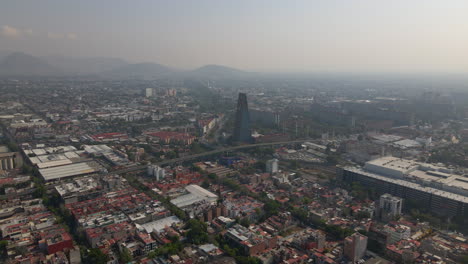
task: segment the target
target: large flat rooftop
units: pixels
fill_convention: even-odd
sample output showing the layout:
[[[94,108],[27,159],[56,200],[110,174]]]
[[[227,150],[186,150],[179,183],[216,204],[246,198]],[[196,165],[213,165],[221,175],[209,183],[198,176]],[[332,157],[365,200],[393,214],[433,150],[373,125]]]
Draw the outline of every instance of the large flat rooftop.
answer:
[[[430,187],[421,183],[416,181],[412,181],[405,179],[400,179],[394,178],[384,175],[368,171],[362,168],[354,167],[344,167],[345,170],[359,174],[368,177],[378,180],[417,190],[435,195],[464,203],[468,203],[468,196],[466,195],[459,194],[450,190],[452,186],[448,185],[445,186],[447,190],[442,189],[434,187],[438,185]],[[441,187],[440,185],[437,187]]]
[[[166,227],[170,227],[171,225],[180,223],[181,221],[180,219],[175,216],[172,216],[161,219],[141,225],[142,228],[148,233],[150,233],[154,231],[159,232],[163,231]]]
[[[79,178],[69,182],[58,185],[55,186],[55,188],[60,195],[62,196],[79,192],[85,192],[94,189],[98,187],[98,183],[94,178],[90,177],[82,177],[84,178]]]
[[[92,173],[97,172],[97,169],[92,167],[87,163],[75,163],[73,164],[65,165],[61,166],[42,169],[39,169],[40,174],[41,174],[45,181],[57,180],[70,177],[81,175],[91,174]]]
[[[171,203],[177,206],[182,208],[183,207],[189,206],[195,203],[201,202],[203,201],[211,203],[217,200],[218,196],[203,188],[197,185],[191,185],[185,186],[185,188],[188,192],[188,194],[182,195],[176,198],[171,200]]]
[[[393,157],[384,157],[367,162],[364,167],[366,171],[389,177],[395,179],[402,179],[430,186],[439,186],[436,188],[446,190],[451,189],[451,191],[468,196],[468,178],[464,175],[454,173],[452,169],[442,166]]]

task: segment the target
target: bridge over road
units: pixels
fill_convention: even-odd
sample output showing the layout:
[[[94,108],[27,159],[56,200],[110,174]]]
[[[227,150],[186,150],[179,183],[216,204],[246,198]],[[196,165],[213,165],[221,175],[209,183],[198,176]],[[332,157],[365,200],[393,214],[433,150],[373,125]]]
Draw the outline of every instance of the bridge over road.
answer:
[[[266,146],[285,145],[289,144],[302,143],[311,139],[303,139],[301,140],[296,140],[280,142],[264,143],[253,144],[236,146],[228,147],[221,148],[205,152],[197,154],[190,155],[178,158],[166,160],[154,164],[160,166],[173,164],[191,160],[196,159],[200,157],[213,155],[214,154],[244,149],[259,147]],[[148,165],[141,165],[113,171],[110,173],[121,174],[131,172],[142,171],[147,169]]]

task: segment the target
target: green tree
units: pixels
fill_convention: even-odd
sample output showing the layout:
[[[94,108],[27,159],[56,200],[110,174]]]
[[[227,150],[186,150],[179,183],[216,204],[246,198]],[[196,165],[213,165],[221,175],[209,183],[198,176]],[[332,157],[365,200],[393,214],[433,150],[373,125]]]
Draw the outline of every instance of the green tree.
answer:
[[[302,198],[302,203],[305,204],[309,204],[313,201],[309,198],[307,197],[303,197],[305,198]]]
[[[8,242],[7,240],[1,240],[0,243],[0,254],[2,257],[6,257],[7,256],[7,252]]]
[[[265,211],[266,217],[270,217],[270,216],[278,214],[279,210],[279,209],[281,205],[278,201],[268,199],[270,200],[266,201],[263,207],[264,211]]]
[[[42,185],[36,185],[36,187],[33,193],[33,196],[36,198],[42,198],[46,196],[46,191],[45,187],[41,184]]]
[[[159,247],[147,255],[148,258],[152,259],[159,256],[166,256],[176,254],[182,250],[183,246],[181,242],[177,240],[167,244],[162,245],[164,246]]]
[[[263,172],[264,172],[266,167],[266,163],[263,161],[258,161],[254,164],[254,168]]]
[[[196,154],[204,152],[204,150],[202,146],[198,142],[194,142],[190,147],[192,153]]]
[[[8,149],[12,152],[16,152],[19,151],[19,147],[18,146],[15,142],[11,141],[8,141],[7,144]]]
[[[186,236],[190,243],[197,244],[197,245],[205,243],[208,241],[207,228],[206,224],[198,220],[194,219],[190,219],[187,224],[187,226],[189,229]]]
[[[214,173],[210,173],[209,175],[208,173],[208,178],[212,180],[217,180],[218,178],[218,176]]]
[[[32,173],[33,171],[32,167],[26,164],[23,164],[22,168],[22,172],[23,174],[27,174],[28,175]]]
[[[336,165],[338,162],[338,157],[335,155],[328,155],[326,159],[327,162],[332,165]]]
[[[238,256],[235,258],[237,263],[242,264],[261,264],[262,262],[261,260],[255,257],[249,256]]]
[[[191,169],[193,170],[191,171],[197,172],[201,172],[201,168],[199,166],[193,165],[192,165]]]
[[[106,264],[109,259],[110,258],[99,249],[97,248],[92,248],[90,249],[89,249],[83,261],[83,263],[90,264]]]
[[[245,217],[243,218],[239,221],[239,225],[240,224],[245,227],[249,227],[251,223],[250,222],[248,218]]]
[[[167,160],[168,159],[173,159],[177,157],[177,153],[174,151],[170,151],[166,153]]]
[[[468,264],[468,255],[466,255],[461,258],[461,263],[466,264]]]
[[[202,182],[201,187],[205,188],[205,189],[209,188],[210,184],[209,182],[205,180],[205,181]]]
[[[297,169],[299,168],[299,164],[297,160],[294,160],[290,161],[289,167],[292,169]]]
[[[119,256],[119,260],[123,263],[128,263],[132,261],[133,259],[133,257],[131,253],[127,248],[123,248],[120,252]]]
[[[370,218],[370,213],[366,211],[359,211],[356,216],[357,219],[360,220],[367,218]]]

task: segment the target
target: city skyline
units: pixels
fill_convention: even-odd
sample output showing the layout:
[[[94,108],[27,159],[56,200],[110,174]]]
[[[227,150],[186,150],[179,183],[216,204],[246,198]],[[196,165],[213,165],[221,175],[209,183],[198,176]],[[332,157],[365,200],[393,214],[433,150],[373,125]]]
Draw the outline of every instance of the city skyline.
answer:
[[[193,1],[137,0],[63,1],[55,0],[2,2],[0,13],[0,264],[121,264],[126,263],[163,264],[193,263],[232,264],[329,263],[355,264],[428,263],[447,264],[468,262],[468,53],[467,0],[400,0],[287,0],[203,0]]]

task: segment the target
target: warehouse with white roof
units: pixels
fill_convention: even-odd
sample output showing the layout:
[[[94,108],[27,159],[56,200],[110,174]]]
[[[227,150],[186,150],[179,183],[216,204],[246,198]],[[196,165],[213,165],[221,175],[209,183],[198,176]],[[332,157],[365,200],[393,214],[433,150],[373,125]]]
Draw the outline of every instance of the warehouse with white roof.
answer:
[[[45,181],[49,181],[60,180],[66,178],[82,175],[86,175],[94,173],[98,171],[97,169],[92,167],[87,163],[77,163],[49,168],[39,169],[39,172]]]
[[[197,185],[192,185],[185,186],[185,188],[188,192],[188,194],[183,195],[171,200],[171,203],[175,205],[180,208],[183,208],[194,204],[200,202],[215,203],[219,197],[215,194],[214,194],[207,190]]]

